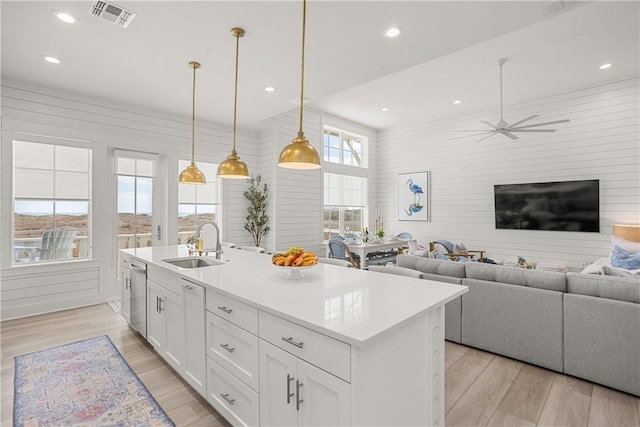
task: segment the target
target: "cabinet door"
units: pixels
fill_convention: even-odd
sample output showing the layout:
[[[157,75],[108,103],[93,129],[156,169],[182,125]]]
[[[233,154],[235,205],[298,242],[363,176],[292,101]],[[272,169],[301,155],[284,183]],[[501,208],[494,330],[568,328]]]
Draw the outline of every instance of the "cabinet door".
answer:
[[[350,384],[302,360],[298,360],[297,397],[301,400],[298,418],[300,426],[350,426]]]
[[[267,426],[296,426],[298,423],[297,419],[296,400],[297,358],[290,354],[260,339],[259,347],[260,353],[260,367],[259,371],[260,383],[260,425]]]
[[[165,336],[164,317],[159,308],[160,304],[160,300],[163,296],[164,292],[163,288],[158,285],[151,280],[147,280],[147,340],[161,356],[165,345]]]
[[[163,288],[164,294],[160,302],[160,310],[164,318],[165,338],[165,344],[161,354],[167,362],[177,373],[184,373],[185,336],[184,321],[182,306],[182,295],[178,295]],[[204,355],[204,349],[202,354]]]
[[[206,397],[206,358],[205,354],[206,350],[205,321],[205,303],[204,288],[201,286],[182,279],[183,296],[182,299],[183,308],[182,306],[185,340],[184,371],[187,382],[203,396]]]
[[[122,268],[121,271],[122,275],[121,312],[122,317],[128,322],[126,323],[131,323],[130,318],[130,309],[131,287],[130,289],[131,281],[131,271],[127,268]]]

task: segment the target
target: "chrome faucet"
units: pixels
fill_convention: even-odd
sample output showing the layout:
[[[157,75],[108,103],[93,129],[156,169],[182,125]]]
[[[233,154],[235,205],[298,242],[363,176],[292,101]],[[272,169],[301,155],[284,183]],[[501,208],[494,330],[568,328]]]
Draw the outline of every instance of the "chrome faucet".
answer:
[[[202,228],[206,225],[213,225],[216,230],[216,245],[215,254],[216,254],[215,258],[220,259],[223,252],[221,242],[220,235],[220,231],[219,227],[216,222],[210,221],[212,222],[207,222],[202,224],[198,226],[194,234],[193,239],[197,239],[201,232]],[[208,253],[209,252],[208,248],[203,248],[204,251]]]

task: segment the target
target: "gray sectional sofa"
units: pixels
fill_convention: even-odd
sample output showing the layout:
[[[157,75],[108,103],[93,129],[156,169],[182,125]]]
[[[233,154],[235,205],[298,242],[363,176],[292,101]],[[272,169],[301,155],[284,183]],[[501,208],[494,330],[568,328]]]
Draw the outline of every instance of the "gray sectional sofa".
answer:
[[[397,266],[423,272],[423,278],[469,286],[469,292],[445,305],[445,339],[478,348],[577,377],[640,396],[640,279],[575,273],[563,273],[531,270],[480,263],[460,263],[408,255],[398,255]]]

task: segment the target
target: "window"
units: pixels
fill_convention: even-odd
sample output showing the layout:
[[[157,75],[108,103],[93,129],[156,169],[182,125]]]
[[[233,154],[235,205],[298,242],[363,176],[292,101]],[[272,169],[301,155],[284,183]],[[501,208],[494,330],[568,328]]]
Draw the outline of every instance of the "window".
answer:
[[[349,132],[325,126],[323,134],[323,150],[324,162],[323,167],[325,171],[323,175],[324,187],[323,236],[325,242],[335,235],[344,235],[353,233],[360,234],[367,223],[367,190],[368,174],[366,154],[368,138]]]
[[[329,240],[332,236],[340,234],[360,233],[364,225],[364,214],[366,206],[367,184],[367,178],[329,173],[324,173],[324,201],[323,224],[323,236],[324,240]]]
[[[179,184],[178,193],[178,244],[183,244],[193,235],[198,226],[206,222],[214,221],[220,223],[219,212],[219,183],[216,177],[218,165],[204,162],[198,162],[198,166],[205,175],[207,179],[207,183],[203,185],[185,184]],[[179,160],[179,171],[184,170],[190,163],[189,161]]]
[[[117,208],[116,229],[117,249],[135,248],[153,246],[153,218],[154,214],[153,187],[157,159],[155,155],[141,153],[116,150],[115,154],[117,187],[116,192]]]
[[[91,167],[92,155],[91,149],[71,146],[19,141],[14,141],[13,150],[13,231],[14,263],[24,263],[44,261],[55,261],[76,258],[88,258],[90,254]]]
[[[363,147],[365,138],[357,136],[341,131],[325,127],[323,141],[324,161],[344,165],[360,167],[364,167],[363,158]]]

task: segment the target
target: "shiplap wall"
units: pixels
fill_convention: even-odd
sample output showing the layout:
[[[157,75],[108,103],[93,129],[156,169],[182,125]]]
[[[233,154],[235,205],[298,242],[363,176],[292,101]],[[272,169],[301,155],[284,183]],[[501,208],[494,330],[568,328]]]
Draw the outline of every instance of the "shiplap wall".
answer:
[[[480,120],[497,121],[499,112],[491,110],[445,120],[427,121],[386,129],[379,133],[375,183],[386,218],[396,220],[388,226],[395,232],[408,231],[422,244],[440,238],[464,243],[467,249],[485,249],[488,257],[505,260],[521,255],[531,262],[553,262],[565,264],[575,269],[609,254],[612,225],[616,223],[639,224],[640,218],[639,77],[506,106],[504,114],[506,120],[513,122],[533,114],[541,115],[533,123],[569,118],[571,122],[557,125],[556,133],[518,134],[519,140],[513,142],[500,134],[476,143],[477,137],[450,140],[460,135],[449,131],[460,129],[478,129]],[[600,179],[600,233],[518,230],[495,230],[493,184],[562,181]],[[397,173],[428,170],[431,174],[430,197],[430,222],[397,221]]]
[[[2,151],[1,216],[2,242],[0,305],[3,319],[89,304],[119,296],[120,291],[115,280],[115,188],[112,149],[124,149],[158,153],[165,161],[166,184],[161,183],[166,202],[162,214],[167,226],[164,232],[164,244],[174,244],[177,235],[176,210],[177,193],[178,158],[190,158],[191,138],[191,116],[179,117],[87,97],[5,80],[2,86]],[[80,140],[93,147],[92,225],[93,257],[91,261],[43,265],[28,265],[11,268],[11,260],[6,254],[12,254],[11,236],[11,141],[15,138],[26,140],[36,137],[31,135]],[[231,150],[231,127],[196,118],[196,160],[218,163],[225,159]],[[223,181],[224,202],[222,216],[231,220],[224,224],[223,231],[226,240],[242,237],[242,222],[234,219],[244,203],[242,192],[245,187],[244,181]],[[237,137],[238,151],[251,170],[258,159],[257,132],[239,130]],[[72,290],[58,279],[68,273],[70,277],[87,269],[97,276]]]

